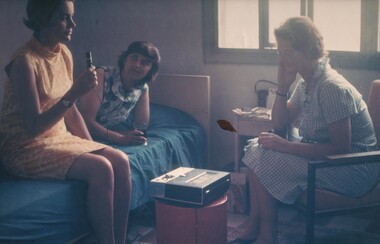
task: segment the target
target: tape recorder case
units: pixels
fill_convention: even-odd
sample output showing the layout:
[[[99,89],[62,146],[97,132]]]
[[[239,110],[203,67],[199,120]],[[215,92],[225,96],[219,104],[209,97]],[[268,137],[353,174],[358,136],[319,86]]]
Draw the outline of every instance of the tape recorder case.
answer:
[[[202,206],[224,195],[230,187],[230,173],[228,172],[219,171],[204,169],[199,169],[184,167],[180,167],[176,169],[158,177],[150,181],[149,186],[150,195],[155,198],[165,200],[174,203],[186,205],[191,205]]]

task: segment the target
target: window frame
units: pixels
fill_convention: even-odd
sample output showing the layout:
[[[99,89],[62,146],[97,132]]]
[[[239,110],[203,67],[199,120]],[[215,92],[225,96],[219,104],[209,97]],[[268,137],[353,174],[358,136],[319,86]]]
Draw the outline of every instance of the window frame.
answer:
[[[259,49],[218,48],[218,0],[202,0],[203,16],[203,57],[205,63],[242,64],[267,65],[277,65],[277,50],[269,48],[269,33],[268,14],[260,14],[259,19]],[[363,69],[370,69],[378,70],[380,67],[380,53],[377,49],[378,36],[379,0],[361,0],[361,43],[360,52],[338,51],[329,51],[329,56],[331,59],[331,64],[336,68]],[[313,0],[301,0],[301,15],[306,15],[313,19]],[[268,13],[268,0],[259,0],[259,13]]]

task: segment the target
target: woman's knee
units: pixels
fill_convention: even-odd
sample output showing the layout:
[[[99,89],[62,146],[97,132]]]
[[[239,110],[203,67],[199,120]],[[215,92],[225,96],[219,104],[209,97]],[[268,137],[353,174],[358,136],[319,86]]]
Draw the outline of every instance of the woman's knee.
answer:
[[[128,155],[122,151],[111,148],[107,148],[103,155],[107,157],[110,161],[113,166],[115,171],[122,171],[129,172],[130,170],[130,165]]]
[[[94,185],[94,186],[105,187],[112,187],[114,183],[114,173],[112,165],[110,161],[103,157],[99,157],[99,159],[94,161],[92,167],[88,169],[89,171],[89,176],[88,183]]]
[[[129,170],[130,166],[130,163],[128,155],[123,152],[119,151],[117,151],[118,157],[121,160],[117,160],[117,163],[121,166],[118,166]]]
[[[90,154],[86,154],[88,155],[83,155],[76,160],[75,161],[70,169],[68,176],[73,179],[83,180],[90,184],[90,183],[94,183],[102,181],[103,183],[107,183],[107,181],[112,180],[114,176],[113,168],[111,162],[106,158],[102,156],[98,155]]]

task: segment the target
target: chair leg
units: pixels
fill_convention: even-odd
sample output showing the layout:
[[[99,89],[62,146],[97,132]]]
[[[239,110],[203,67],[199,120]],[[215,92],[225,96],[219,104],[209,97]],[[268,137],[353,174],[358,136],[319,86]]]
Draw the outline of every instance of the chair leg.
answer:
[[[313,244],[314,242],[314,228],[315,206],[315,196],[316,174],[316,170],[314,166],[310,164],[308,166],[308,181],[307,192],[306,221],[306,234],[305,238],[306,240],[306,244]]]
[[[306,218],[306,230],[305,243],[308,244],[313,244],[314,242],[314,213],[309,213],[309,209]]]

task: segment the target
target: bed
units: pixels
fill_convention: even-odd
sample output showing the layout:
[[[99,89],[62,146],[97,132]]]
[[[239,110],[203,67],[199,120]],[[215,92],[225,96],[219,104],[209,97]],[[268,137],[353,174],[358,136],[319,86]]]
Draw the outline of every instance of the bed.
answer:
[[[119,149],[128,154],[131,163],[132,183],[132,195],[131,208],[133,209],[151,200],[148,190],[148,184],[150,179],[157,177],[180,166],[185,167],[204,168],[208,168],[208,139],[210,118],[209,117],[209,77],[205,76],[185,75],[160,75],[156,81],[150,85],[151,113],[151,120],[149,128],[147,132],[148,141],[148,145],[144,146],[115,146]]]
[[[210,80],[209,76],[191,75],[175,75],[160,75],[156,81],[150,85],[151,99],[151,123],[147,133],[148,145],[128,147],[115,146],[129,155],[131,165],[132,183],[132,196],[131,209],[134,209],[152,200],[148,194],[148,184],[149,180],[180,166],[203,168],[208,168],[208,150],[210,127]],[[30,243],[72,243],[90,232],[85,210],[85,199],[86,185],[78,181],[31,180],[11,178],[0,171],[0,243],[7,243],[12,241]]]

